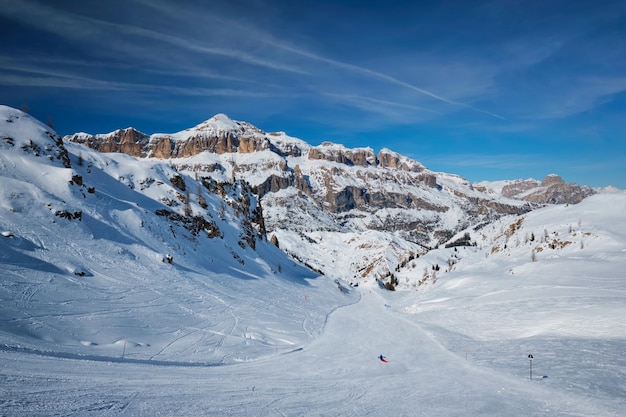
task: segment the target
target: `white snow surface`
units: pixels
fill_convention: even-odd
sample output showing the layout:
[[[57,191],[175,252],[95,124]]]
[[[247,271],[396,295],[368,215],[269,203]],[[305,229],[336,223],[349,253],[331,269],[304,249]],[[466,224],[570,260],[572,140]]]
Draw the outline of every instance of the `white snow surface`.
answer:
[[[15,109],[0,107],[0,138],[13,138],[0,141],[0,350],[0,415],[21,416],[470,416],[623,416],[626,405],[626,227],[626,192],[593,195],[577,205],[547,207],[520,217],[508,217],[477,230],[468,231],[476,246],[438,249],[405,264],[397,274],[400,283],[395,293],[381,289],[376,282],[364,281],[356,288],[334,278],[347,275],[352,260],[367,256],[368,247],[362,254],[345,253],[341,231],[317,232],[311,239],[325,239],[326,246],[306,260],[335,265],[337,276],[319,276],[298,264],[268,242],[259,241],[255,250],[238,245],[239,228],[234,211],[220,216],[221,197],[207,194],[208,214],[223,231],[223,238],[195,237],[152,213],[163,206],[162,198],[176,198],[168,178],[176,174],[167,163],[136,160],[125,155],[99,154],[77,144],[66,144],[73,168],[20,148],[25,133],[41,146],[48,146],[46,128]],[[55,210],[82,211],[82,220],[69,220],[54,215]],[[76,175],[82,176],[85,186],[68,183]],[[167,253],[174,256],[173,264],[162,262]],[[376,358],[383,353],[390,360],[385,365]],[[378,244],[394,247],[381,237]]]

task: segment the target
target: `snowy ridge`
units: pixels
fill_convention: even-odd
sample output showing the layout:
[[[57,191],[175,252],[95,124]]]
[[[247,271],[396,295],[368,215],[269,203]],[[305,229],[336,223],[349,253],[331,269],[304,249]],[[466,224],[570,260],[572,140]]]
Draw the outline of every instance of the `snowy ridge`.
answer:
[[[368,217],[337,216],[318,208],[318,202],[290,187],[266,194],[262,205],[266,222],[273,225],[291,217],[293,228],[269,231],[266,239],[253,213],[260,207],[241,171],[223,172],[225,183],[195,170],[175,170],[170,161],[98,152],[76,143],[57,143],[50,129],[14,109],[0,108],[0,137],[12,139],[0,147],[0,361],[4,378],[0,391],[0,414],[31,416],[49,415],[140,416],[182,415],[267,416],[279,415],[440,416],[621,416],[626,405],[626,327],[622,322],[626,299],[626,192],[616,191],[587,197],[579,204],[548,206],[520,215],[501,216],[456,232],[444,244],[411,258],[408,254],[424,248],[393,233],[363,228],[362,223],[387,219],[404,212],[386,207]],[[445,174],[437,177],[441,201],[467,188],[460,177]],[[381,274],[392,272],[398,292],[383,290],[374,273],[356,280],[353,273],[364,267]],[[429,212],[433,222],[455,223],[468,214],[459,206],[443,213]],[[354,183],[365,182],[371,167],[353,167]],[[194,155],[221,164],[228,155]],[[7,144],[30,144],[29,140],[45,149],[37,156],[32,147]],[[268,241],[275,232],[282,251]],[[304,265],[328,272],[322,277]],[[56,157],[66,152],[70,165]],[[385,364],[376,359],[381,354],[390,360]],[[411,178],[404,172],[393,172],[401,178]]]

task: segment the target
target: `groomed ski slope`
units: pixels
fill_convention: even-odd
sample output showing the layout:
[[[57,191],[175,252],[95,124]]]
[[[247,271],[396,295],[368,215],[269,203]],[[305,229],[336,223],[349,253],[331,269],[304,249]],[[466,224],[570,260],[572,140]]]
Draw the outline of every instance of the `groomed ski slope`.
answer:
[[[529,380],[524,358],[520,358],[519,374],[508,374],[491,369],[444,348],[437,340],[401,313],[385,307],[391,301],[374,290],[365,290],[359,302],[340,309],[331,314],[323,334],[301,350],[273,356],[259,361],[221,366],[169,366],[56,358],[18,352],[1,351],[3,381],[1,411],[13,415],[61,415],[188,416],[211,415],[234,416],[385,416],[621,416],[624,398],[602,399],[588,393],[569,390],[570,384],[566,377]],[[376,357],[382,352],[391,360],[388,364],[381,363]],[[585,385],[592,387],[594,382],[588,380]]]

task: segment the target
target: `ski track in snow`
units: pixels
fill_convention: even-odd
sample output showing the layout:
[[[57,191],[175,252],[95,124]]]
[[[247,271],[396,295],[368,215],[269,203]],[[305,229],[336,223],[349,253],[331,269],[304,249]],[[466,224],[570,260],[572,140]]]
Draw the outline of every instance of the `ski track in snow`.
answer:
[[[495,371],[484,363],[469,361],[447,349],[406,314],[385,307],[387,300],[377,293],[367,291],[359,302],[336,310],[330,315],[323,333],[302,349],[287,355],[277,355],[255,361],[215,367],[205,363],[184,363],[114,358],[76,357],[5,348],[0,349],[3,364],[2,374],[6,381],[1,390],[0,411],[19,411],[20,415],[109,415],[116,412],[125,415],[230,415],[234,416],[309,415],[350,415],[357,416],[400,415],[447,416],[453,415],[620,416],[624,400],[602,401],[589,396],[582,398],[577,389],[570,393],[565,379],[550,378],[531,381],[524,374],[512,375]],[[376,358],[381,352],[391,360],[383,365]]]

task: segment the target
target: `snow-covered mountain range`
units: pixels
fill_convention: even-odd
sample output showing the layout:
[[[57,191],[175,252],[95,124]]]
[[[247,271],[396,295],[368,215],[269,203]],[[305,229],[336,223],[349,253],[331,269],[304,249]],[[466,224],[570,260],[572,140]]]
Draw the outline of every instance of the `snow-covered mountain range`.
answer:
[[[5,382],[0,386],[0,415],[381,415],[620,416],[626,404],[626,329],[623,318],[626,295],[626,194],[622,191],[598,193],[570,184],[571,204],[550,205],[551,198],[518,200],[542,190],[567,194],[562,181],[552,176],[530,188],[517,183],[472,185],[458,176],[434,172],[390,150],[350,149],[328,143],[315,147],[283,133],[270,134],[219,115],[183,133],[147,135],[128,129],[105,135],[78,134],[62,139],[52,129],[18,110],[0,105],[0,361]],[[533,353],[535,378],[531,384],[527,366]],[[375,359],[382,353],[390,359],[385,365]],[[385,291],[383,284],[401,291]]]
[[[254,193],[262,200],[266,230],[277,239],[281,248],[319,272],[338,274],[345,279],[379,278],[387,281],[395,269],[431,248],[446,243],[462,230],[492,221],[506,214],[521,214],[530,211],[534,203],[577,202],[594,191],[575,185],[539,184],[526,194],[499,192],[484,186],[474,187],[460,176],[430,171],[421,164],[388,149],[383,149],[377,154],[370,148],[350,149],[328,142],[315,147],[284,133],[267,133],[247,123],[234,121],[221,113],[196,126],[177,133],[148,135],[129,128],[106,134],[93,135],[81,133],[65,137],[66,142],[79,143],[101,152],[122,152],[144,161],[166,161],[186,178],[205,179],[221,184],[240,179],[251,185]],[[339,245],[341,253],[351,253],[350,258],[329,256]],[[323,261],[330,258],[336,260],[329,265]]]

